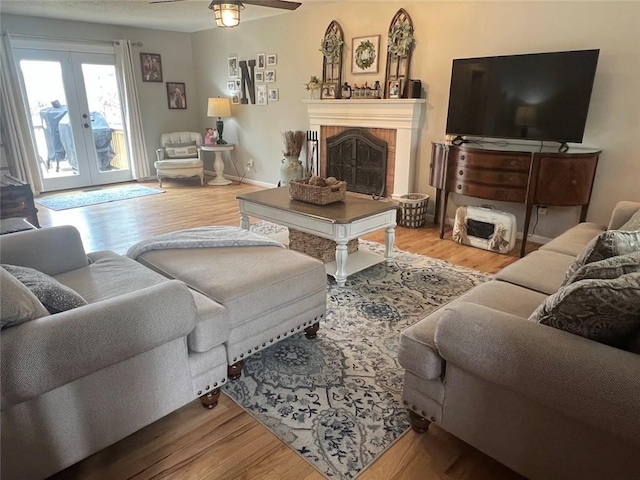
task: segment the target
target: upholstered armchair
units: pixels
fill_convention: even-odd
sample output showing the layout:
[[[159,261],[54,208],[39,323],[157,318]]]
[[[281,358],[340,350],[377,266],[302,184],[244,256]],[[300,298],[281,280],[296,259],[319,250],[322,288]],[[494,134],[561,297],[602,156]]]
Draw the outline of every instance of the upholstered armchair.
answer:
[[[159,186],[162,187],[162,178],[187,178],[196,176],[200,177],[201,185],[204,185],[204,168],[201,156],[201,151],[202,137],[200,133],[194,132],[174,132],[161,134],[161,148],[156,150],[157,160],[154,165],[156,169]]]

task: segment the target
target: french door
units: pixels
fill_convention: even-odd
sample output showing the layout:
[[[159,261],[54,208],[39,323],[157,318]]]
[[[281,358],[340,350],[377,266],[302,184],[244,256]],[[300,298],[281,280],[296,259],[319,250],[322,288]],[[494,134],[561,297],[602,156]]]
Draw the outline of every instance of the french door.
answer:
[[[125,126],[115,65],[115,55],[17,48],[14,52],[21,76],[22,90],[28,108],[32,138],[38,154],[38,167],[45,191],[84,187],[132,180]]]

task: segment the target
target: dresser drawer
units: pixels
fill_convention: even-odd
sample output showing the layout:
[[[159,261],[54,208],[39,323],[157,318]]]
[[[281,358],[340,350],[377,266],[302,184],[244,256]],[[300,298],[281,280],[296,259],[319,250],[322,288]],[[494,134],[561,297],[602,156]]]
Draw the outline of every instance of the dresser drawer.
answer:
[[[529,175],[528,173],[517,171],[506,171],[483,169],[460,167],[448,171],[448,178],[457,182],[470,183],[478,183],[498,186],[527,188]]]
[[[516,202],[523,203],[526,198],[526,188],[522,188],[502,186],[496,187],[497,186],[484,185],[473,183],[467,183],[453,180],[447,183],[447,190],[460,194],[475,197],[492,200],[501,201]]]
[[[459,150],[454,152],[450,153],[450,161],[449,168],[466,167],[472,167],[492,169],[496,169],[513,170],[525,172],[529,172],[531,161],[531,157],[515,154],[497,154],[494,152],[474,152]]]

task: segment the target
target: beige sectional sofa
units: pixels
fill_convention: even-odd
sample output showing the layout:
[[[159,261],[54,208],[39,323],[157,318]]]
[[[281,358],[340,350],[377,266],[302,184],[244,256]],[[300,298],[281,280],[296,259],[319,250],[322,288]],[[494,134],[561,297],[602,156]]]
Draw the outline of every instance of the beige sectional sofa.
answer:
[[[491,280],[478,286],[404,331],[400,339],[399,360],[405,371],[403,399],[409,409],[414,429],[424,431],[433,422],[528,478],[535,479],[640,479],[640,355],[531,321],[529,317],[548,297],[559,289],[572,262],[590,241],[605,230],[605,226],[582,223],[535,251],[504,269]],[[613,212],[608,229],[618,229],[640,208],[640,203],[621,202]]]
[[[313,334],[326,309],[326,274],[322,263],[299,253],[275,246],[197,249],[187,251],[151,252],[145,256],[148,265],[161,265],[186,282],[171,279],[127,257],[107,251],[86,254],[77,230],[70,225],[22,232],[0,237],[0,263],[33,268],[50,276],[81,295],[88,304],[2,329],[0,336],[1,414],[1,477],[6,480],[44,478],[120,440],[200,396],[204,406],[213,408],[234,358],[243,359],[293,333],[308,328]],[[238,376],[242,363],[231,368],[233,376]],[[189,288],[184,282],[202,287]],[[5,298],[3,269],[3,304]]]

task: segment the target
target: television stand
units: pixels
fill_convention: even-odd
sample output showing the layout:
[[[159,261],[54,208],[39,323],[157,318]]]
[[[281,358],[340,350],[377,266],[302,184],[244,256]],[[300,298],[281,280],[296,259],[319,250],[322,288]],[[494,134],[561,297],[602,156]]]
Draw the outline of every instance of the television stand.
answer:
[[[560,142],[560,146],[558,148],[558,152],[560,153],[564,153],[568,152],[569,148],[567,142]]]
[[[466,196],[496,201],[520,203],[525,205],[525,218],[520,256],[524,256],[533,206],[538,205],[557,207],[581,206],[580,221],[585,221],[589,205],[600,149],[576,149],[560,152],[548,148],[542,151],[537,148],[520,145],[505,146],[474,144],[455,145],[448,143],[433,143],[429,184],[436,189],[436,217],[440,224],[440,239],[444,234],[448,197],[451,192]]]

